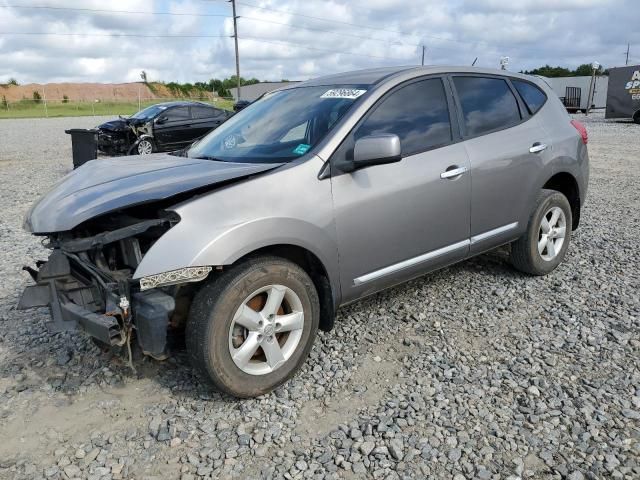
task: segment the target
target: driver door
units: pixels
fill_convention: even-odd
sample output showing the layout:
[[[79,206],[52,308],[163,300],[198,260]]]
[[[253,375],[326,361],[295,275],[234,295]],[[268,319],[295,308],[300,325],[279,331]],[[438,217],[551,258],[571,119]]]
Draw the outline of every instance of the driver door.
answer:
[[[192,126],[192,122],[188,106],[170,107],[162,113],[156,120],[154,126],[154,137],[156,144],[160,149],[175,148],[189,144],[189,132]]]
[[[338,244],[343,302],[347,302],[467,257],[469,249],[470,213],[470,189],[469,160],[458,136],[448,84],[438,77],[428,77],[400,85],[385,95],[359,123],[332,156],[332,188]],[[397,134],[401,142],[402,160],[395,163],[371,166],[348,173],[337,172],[335,166],[353,159],[353,147],[359,138],[382,133]],[[459,168],[463,173],[452,177],[445,173]]]

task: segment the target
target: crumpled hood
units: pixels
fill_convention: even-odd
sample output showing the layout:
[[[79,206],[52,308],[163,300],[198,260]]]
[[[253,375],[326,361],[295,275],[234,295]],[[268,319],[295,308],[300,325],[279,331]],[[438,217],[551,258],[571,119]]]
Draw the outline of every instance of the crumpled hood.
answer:
[[[188,191],[274,169],[283,164],[258,164],[222,162],[181,157],[164,154],[151,154],[153,155],[122,157],[89,161],[60,180],[32,206],[25,218],[24,228],[33,233],[48,233],[66,231],[93,217],[126,207],[147,202],[161,200]]]
[[[121,119],[117,119],[109,121],[104,123],[97,126],[98,129],[105,131],[114,132],[118,132],[127,130],[130,128],[125,120]]]
[[[104,131],[109,131],[116,132],[128,130],[130,129],[130,125],[136,126],[140,126],[148,122],[149,120],[130,118],[126,119],[120,118],[105,122],[95,127]]]

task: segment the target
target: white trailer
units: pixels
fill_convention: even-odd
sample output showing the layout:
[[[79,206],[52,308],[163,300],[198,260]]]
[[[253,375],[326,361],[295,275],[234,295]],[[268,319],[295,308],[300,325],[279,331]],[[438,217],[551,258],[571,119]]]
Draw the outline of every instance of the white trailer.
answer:
[[[574,77],[553,77],[555,78],[544,77],[547,82],[562,101],[569,112],[574,113],[578,111],[587,112],[589,92],[592,76],[576,76]],[[609,76],[600,75],[595,77],[595,87],[592,102],[590,108],[606,108]]]

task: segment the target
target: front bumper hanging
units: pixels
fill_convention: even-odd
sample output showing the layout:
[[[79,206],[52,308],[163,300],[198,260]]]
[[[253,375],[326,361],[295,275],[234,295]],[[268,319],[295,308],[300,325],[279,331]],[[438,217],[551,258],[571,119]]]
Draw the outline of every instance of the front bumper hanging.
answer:
[[[173,297],[155,289],[143,292],[135,291],[131,294],[131,280],[123,275],[118,281],[109,281],[98,271],[97,267],[83,260],[75,254],[66,253],[59,249],[54,249],[48,261],[38,263],[39,270],[25,267],[36,281],[36,285],[26,287],[19,301],[18,309],[25,309],[37,307],[49,307],[52,319],[45,324],[51,333],[80,329],[105,344],[115,346],[124,345],[127,340],[127,328],[135,328],[139,343],[145,354],[158,358],[166,358],[166,336],[170,318],[175,308],[175,301]],[[126,307],[131,301],[131,313]]]

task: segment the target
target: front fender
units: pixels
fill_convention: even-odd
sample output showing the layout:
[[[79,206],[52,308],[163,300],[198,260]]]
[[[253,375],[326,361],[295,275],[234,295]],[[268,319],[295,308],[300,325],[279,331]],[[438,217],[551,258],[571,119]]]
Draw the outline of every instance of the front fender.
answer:
[[[134,279],[191,266],[218,266],[229,265],[248,254],[261,248],[277,245],[293,245],[306,249],[318,257],[332,277],[337,274],[337,266],[326,252],[334,252],[337,256],[337,248],[334,240],[322,229],[312,224],[294,218],[262,218],[240,224],[226,226],[215,231],[212,237],[198,235],[198,226],[182,221],[162,236],[145,255],[134,274]]]
[[[322,163],[311,160],[299,165],[292,165],[230,185],[172,208],[181,218],[180,222],[160,237],[146,253],[134,274],[134,279],[191,266],[219,266],[230,265],[246,255],[264,247],[280,245],[291,245],[305,249],[315,255],[323,265],[329,277],[334,292],[339,291],[338,255],[333,214],[330,182],[316,178]]]

